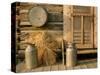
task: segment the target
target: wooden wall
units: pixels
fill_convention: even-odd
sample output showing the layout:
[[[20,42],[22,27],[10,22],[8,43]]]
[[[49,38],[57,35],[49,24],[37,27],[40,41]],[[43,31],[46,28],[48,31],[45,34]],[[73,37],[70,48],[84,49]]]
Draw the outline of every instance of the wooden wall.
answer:
[[[96,40],[97,40],[95,35],[97,35],[96,26],[97,28],[96,20],[97,16],[96,18],[96,9],[95,7],[85,6],[71,6],[66,5],[64,6],[63,7],[63,17],[64,21],[63,24],[64,22],[63,29],[63,34],[64,40],[66,40],[68,42],[72,42],[76,43],[77,48],[96,48]]]
[[[50,40],[54,40],[58,42],[56,45],[58,46],[56,47],[55,45],[55,49],[58,47],[60,47],[60,43],[62,39],[62,36],[63,32],[62,34],[63,28],[63,7],[62,5],[58,5],[44,4],[40,4],[24,3],[17,3],[17,9],[16,7],[17,13],[16,11],[17,15],[16,13],[16,19],[17,33],[16,32],[17,40],[17,46],[16,44],[17,48],[17,53],[20,59],[21,59],[21,56],[23,60],[24,56],[23,58],[24,54],[23,56],[24,52],[24,51],[27,45],[24,43],[28,42],[33,43],[35,42],[34,37],[38,35],[41,39],[41,35],[44,33],[47,33],[44,35],[50,34],[48,35],[52,36],[53,39]],[[34,7],[35,7],[38,6],[42,7],[46,10],[48,14],[48,18],[46,24],[42,27],[37,28],[31,25],[29,20],[28,17],[29,10]]]
[[[73,6],[67,5],[62,5],[46,4],[42,4],[26,3],[16,3],[17,7],[16,8],[16,32],[17,30],[16,37],[17,37],[16,40],[17,46],[16,44],[17,48],[16,50],[17,54],[16,53],[17,57],[23,60],[24,59],[23,55],[26,47],[28,45],[24,44],[27,42],[34,43],[36,42],[34,37],[39,36],[41,37],[42,34],[47,35],[49,34],[53,39],[50,40],[55,41],[56,41],[56,45],[54,49],[60,48],[61,46],[61,42],[63,37],[65,41],[69,42],[73,42],[73,15],[76,16],[74,15],[80,16],[80,14],[74,14],[73,11]],[[48,18],[47,21],[43,27],[37,28],[31,25],[29,20],[28,18],[28,14],[31,8],[35,7],[38,6],[42,7],[46,10],[48,14]],[[94,12],[95,10],[93,17],[92,15],[93,19],[93,28],[94,26],[93,41],[92,39],[94,46],[93,48],[97,48],[97,36],[96,38],[97,34],[97,18],[96,13],[97,15],[97,9],[94,9]],[[81,14],[84,16],[90,16],[90,13],[89,15],[85,14]],[[83,46],[88,48],[92,46],[87,45],[85,46]],[[82,46],[80,46],[81,49],[83,45],[84,45],[83,43]],[[81,35],[83,36],[82,33]],[[80,45],[79,43],[78,46]],[[20,54],[20,58],[19,56]],[[92,35],[92,32],[91,33]]]

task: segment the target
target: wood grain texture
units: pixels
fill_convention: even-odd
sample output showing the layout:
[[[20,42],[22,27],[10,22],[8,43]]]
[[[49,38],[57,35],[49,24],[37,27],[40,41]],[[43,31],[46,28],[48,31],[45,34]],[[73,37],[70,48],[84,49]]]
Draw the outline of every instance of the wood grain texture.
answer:
[[[56,71],[60,70],[58,71],[65,70],[73,70],[82,69],[95,68],[97,67],[97,63],[96,59],[91,59],[93,60],[83,60],[78,62],[77,65],[71,68],[66,67],[66,65],[62,65],[60,62],[60,64],[50,65],[51,66],[40,65],[40,66],[35,68],[31,70],[27,70],[25,67],[25,62],[23,62],[17,65],[16,73],[17,72],[36,72],[49,71]]]
[[[58,70],[65,70],[66,69],[65,65],[61,64],[58,65]]]
[[[52,65],[51,68],[50,72],[51,71],[57,71],[58,69],[58,65]]]
[[[43,69],[43,71],[50,71],[51,67],[52,66],[44,66]]]

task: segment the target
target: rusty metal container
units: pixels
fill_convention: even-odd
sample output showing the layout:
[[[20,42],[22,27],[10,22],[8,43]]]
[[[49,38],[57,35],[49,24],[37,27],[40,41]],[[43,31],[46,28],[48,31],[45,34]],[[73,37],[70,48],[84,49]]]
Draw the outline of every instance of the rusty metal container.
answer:
[[[36,63],[38,63],[37,60],[37,50],[35,46],[35,44],[28,44],[28,45],[25,51],[25,58],[26,68],[29,69],[35,68],[38,64]]]
[[[68,47],[66,49],[66,66],[69,67],[74,67],[76,65],[77,61],[77,50],[74,43],[68,43]]]

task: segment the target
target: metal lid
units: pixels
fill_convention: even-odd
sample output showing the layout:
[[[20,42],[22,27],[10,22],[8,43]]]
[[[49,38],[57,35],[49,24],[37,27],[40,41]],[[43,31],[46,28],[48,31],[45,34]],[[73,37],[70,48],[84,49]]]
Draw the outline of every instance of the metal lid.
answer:
[[[41,7],[34,7],[30,9],[29,14],[29,20],[32,25],[36,27],[40,27],[44,25],[46,23],[47,19],[47,13],[45,9]]]

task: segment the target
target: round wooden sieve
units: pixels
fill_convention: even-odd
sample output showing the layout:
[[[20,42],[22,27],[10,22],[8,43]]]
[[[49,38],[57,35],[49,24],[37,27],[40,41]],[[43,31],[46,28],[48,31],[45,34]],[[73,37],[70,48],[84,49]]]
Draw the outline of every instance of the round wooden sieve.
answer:
[[[40,27],[44,25],[46,23],[47,19],[47,13],[45,9],[41,7],[34,7],[30,9],[29,14],[29,20],[32,25],[36,27]]]

